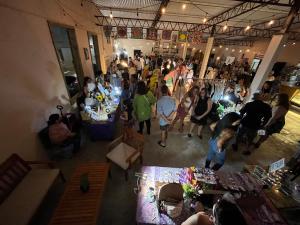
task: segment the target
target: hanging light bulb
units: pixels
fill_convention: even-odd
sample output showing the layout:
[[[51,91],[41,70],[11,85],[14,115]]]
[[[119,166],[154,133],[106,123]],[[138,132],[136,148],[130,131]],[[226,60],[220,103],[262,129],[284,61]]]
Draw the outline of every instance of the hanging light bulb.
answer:
[[[247,49],[246,52],[250,52],[250,49]]]
[[[251,29],[251,27],[252,26],[248,25],[247,26],[245,29],[245,31],[247,31]]]
[[[204,16],[203,23],[206,23],[207,22],[207,18],[205,17]]]
[[[137,17],[139,17],[138,7],[137,10]]]
[[[296,45],[295,41],[294,43],[293,41],[292,45]]]
[[[111,10],[110,13],[110,18],[113,18],[113,15]]]
[[[227,30],[228,27],[226,23],[223,27],[223,31]]]
[[[232,49],[232,52],[235,52],[235,49]]]
[[[239,50],[240,53],[242,53],[242,50]]]
[[[215,51],[215,48],[213,48],[212,51]]]
[[[228,51],[230,49],[227,48],[224,50]]]
[[[219,55],[216,59],[216,60],[220,60],[220,59]]]
[[[274,24],[274,20],[273,19],[269,21],[268,25],[270,26]]]
[[[164,14],[166,11],[166,9],[164,8],[162,8],[161,12]]]
[[[183,10],[186,9],[186,4],[183,4],[182,7]]]
[[[220,45],[219,48],[222,48],[224,46]]]
[[[286,44],[284,44],[283,47],[286,47]]]

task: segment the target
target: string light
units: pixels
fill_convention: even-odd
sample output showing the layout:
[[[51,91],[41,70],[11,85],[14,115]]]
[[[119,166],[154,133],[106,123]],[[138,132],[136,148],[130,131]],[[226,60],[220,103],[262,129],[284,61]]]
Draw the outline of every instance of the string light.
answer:
[[[245,29],[245,31],[247,31],[251,29],[251,27],[252,26],[248,25],[247,26]]]
[[[223,27],[223,31],[227,30],[228,26],[227,24],[228,22],[227,20],[226,23]]]
[[[186,9],[186,4],[183,4],[182,7],[183,10]]]
[[[224,46],[220,45],[219,48],[222,48]]]
[[[163,9],[161,10],[163,14],[167,11],[166,10],[165,8],[161,8]]]
[[[110,18],[113,18],[113,15],[111,10],[110,13]]]

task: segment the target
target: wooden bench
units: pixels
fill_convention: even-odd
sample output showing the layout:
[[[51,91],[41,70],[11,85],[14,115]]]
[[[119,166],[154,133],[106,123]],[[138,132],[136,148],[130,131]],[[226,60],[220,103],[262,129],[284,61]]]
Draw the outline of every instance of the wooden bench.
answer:
[[[0,225],[25,225],[29,223],[51,186],[59,176],[64,180],[63,176],[59,169],[55,169],[53,162],[39,161],[24,161],[21,157],[16,154],[12,154],[9,158],[0,165]],[[33,168],[32,165],[43,165],[47,165],[47,168]]]
[[[96,225],[99,211],[109,172],[109,164],[107,163],[90,162],[83,164],[76,168],[71,178],[67,183],[64,193],[57,208],[56,209],[52,218],[50,222],[51,225]],[[80,187],[80,181],[81,175],[88,173],[89,185],[89,191],[85,193],[81,192]]]

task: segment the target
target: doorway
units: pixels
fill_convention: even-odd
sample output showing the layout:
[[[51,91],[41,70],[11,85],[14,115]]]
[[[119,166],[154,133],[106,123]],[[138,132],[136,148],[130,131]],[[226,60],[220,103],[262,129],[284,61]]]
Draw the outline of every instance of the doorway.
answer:
[[[135,49],[134,52],[134,57],[140,57],[141,55],[141,50],[139,50]]]
[[[80,91],[83,83],[83,72],[79,55],[75,33],[75,29],[51,23],[49,23],[49,26],[53,42],[56,52],[57,56],[63,75],[67,91],[72,102],[74,101],[77,95]]]
[[[99,76],[102,73],[100,61],[99,48],[97,35],[93,34],[89,32],[88,33],[88,38],[90,53],[92,62],[93,70],[95,76]]]

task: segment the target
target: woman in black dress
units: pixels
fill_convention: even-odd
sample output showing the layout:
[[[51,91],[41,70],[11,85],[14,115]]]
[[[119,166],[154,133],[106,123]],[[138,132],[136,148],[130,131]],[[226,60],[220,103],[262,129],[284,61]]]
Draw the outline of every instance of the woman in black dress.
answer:
[[[188,135],[188,137],[192,137],[192,132],[196,124],[198,127],[198,129],[197,134],[200,139],[202,139],[202,132],[203,126],[207,124],[207,119],[208,115],[212,108],[212,101],[210,97],[208,97],[208,94],[206,89],[204,88],[202,88],[197,102],[193,110],[191,118],[191,124],[190,129]]]

